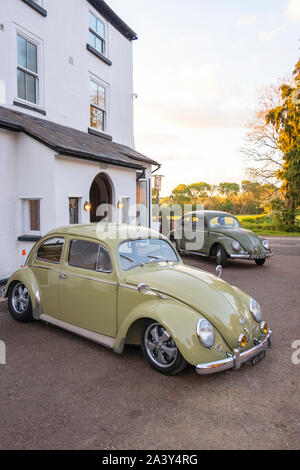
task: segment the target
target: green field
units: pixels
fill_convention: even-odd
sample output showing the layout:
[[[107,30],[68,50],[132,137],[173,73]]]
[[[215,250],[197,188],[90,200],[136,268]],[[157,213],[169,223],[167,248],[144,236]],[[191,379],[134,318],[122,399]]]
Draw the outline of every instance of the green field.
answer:
[[[300,214],[296,217],[299,227],[298,231],[292,232],[277,229],[273,229],[272,225],[273,223],[272,218],[267,214],[259,214],[257,215],[247,215],[237,216],[243,227],[253,231],[259,235],[264,236],[279,236],[296,237],[300,237]]]

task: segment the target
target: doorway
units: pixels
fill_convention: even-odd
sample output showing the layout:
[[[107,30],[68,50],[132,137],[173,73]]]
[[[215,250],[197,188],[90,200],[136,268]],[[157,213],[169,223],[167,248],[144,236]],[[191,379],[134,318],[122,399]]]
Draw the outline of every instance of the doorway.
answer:
[[[95,178],[91,186],[90,191],[90,197],[89,197],[91,205],[90,218],[90,223],[99,222],[105,220],[111,222],[112,220],[113,189],[112,184],[108,176],[103,173],[99,173]],[[101,211],[101,205],[108,205],[111,207],[103,207]]]

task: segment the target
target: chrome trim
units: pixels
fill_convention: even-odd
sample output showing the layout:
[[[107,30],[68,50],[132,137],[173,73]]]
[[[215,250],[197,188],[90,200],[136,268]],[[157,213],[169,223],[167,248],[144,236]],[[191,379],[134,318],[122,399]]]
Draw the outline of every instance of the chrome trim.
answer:
[[[101,334],[88,330],[82,328],[62,321],[58,319],[49,316],[45,314],[40,315],[40,320],[71,332],[90,340],[96,343],[107,347],[113,350],[115,339],[114,338]]]
[[[138,288],[135,286],[133,286],[125,284],[120,283],[119,285],[120,287],[124,287],[132,290],[136,290],[137,292]]]
[[[138,290],[140,294],[142,294],[156,296],[164,300],[166,300],[168,297],[150,288],[147,284],[143,283],[140,283],[137,287]]]
[[[223,270],[222,265],[218,265],[216,268],[216,272],[218,273],[218,277],[221,278],[222,274],[222,268]]]
[[[255,346],[246,351],[242,352],[241,353],[238,349],[234,349],[234,354],[232,355],[228,353],[227,355],[228,357],[221,360],[208,363],[200,364],[196,365],[196,372],[200,375],[204,375],[224,371],[231,368],[235,369],[239,369],[242,364],[248,361],[256,355],[270,347],[271,343],[271,332],[269,331],[268,335],[262,340],[255,340],[260,342]]]

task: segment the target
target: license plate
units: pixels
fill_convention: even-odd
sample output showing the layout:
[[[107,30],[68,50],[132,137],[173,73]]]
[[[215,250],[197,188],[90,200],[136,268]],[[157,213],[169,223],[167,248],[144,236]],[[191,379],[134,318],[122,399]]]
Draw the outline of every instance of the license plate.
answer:
[[[263,351],[251,359],[251,365],[254,366],[256,365],[265,358],[265,351]]]

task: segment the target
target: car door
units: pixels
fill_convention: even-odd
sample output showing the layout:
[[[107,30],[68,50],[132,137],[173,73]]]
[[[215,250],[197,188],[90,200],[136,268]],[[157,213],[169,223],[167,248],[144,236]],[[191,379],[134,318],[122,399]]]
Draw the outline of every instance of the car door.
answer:
[[[111,337],[115,337],[117,328],[116,317],[117,293],[117,283],[114,277],[113,268],[110,255],[107,249],[99,243],[78,238],[74,238],[69,241],[65,257],[63,269],[60,276],[60,302],[61,320],[65,322],[87,330],[103,334]]]
[[[60,315],[59,308],[59,290],[61,266],[65,241],[63,237],[52,237],[45,240],[37,247],[33,263],[31,267],[38,284],[40,301],[40,306],[42,313],[58,319]]]
[[[184,249],[188,251],[193,251],[206,254],[208,249],[208,234],[206,221],[203,215],[195,214],[190,214],[184,218]]]

